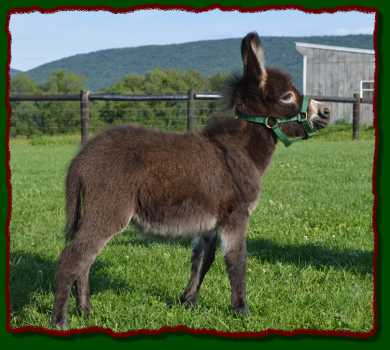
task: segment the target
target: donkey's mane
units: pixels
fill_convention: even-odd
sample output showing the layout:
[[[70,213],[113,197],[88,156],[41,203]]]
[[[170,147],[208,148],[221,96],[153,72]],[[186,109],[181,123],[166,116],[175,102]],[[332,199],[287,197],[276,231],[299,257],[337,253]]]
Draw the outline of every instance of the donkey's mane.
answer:
[[[258,90],[258,86],[251,81],[247,79],[241,74],[234,73],[226,81],[224,89],[224,94],[228,108],[234,108],[238,101],[236,100],[241,100],[243,96],[249,99],[253,99],[259,102],[261,102]]]
[[[206,136],[211,137],[219,135],[228,134],[233,135],[238,133],[240,129],[240,124],[235,116],[235,107],[237,99],[239,99],[242,91],[244,90],[248,90],[248,84],[244,76],[239,73],[234,73],[228,77],[223,86],[223,104],[225,107],[222,113],[215,114],[209,118],[205,127],[201,132]],[[255,93],[256,88],[253,88],[253,96],[257,97],[258,93]]]
[[[202,131],[205,136],[210,137],[227,134],[232,135],[239,133],[240,129],[240,125],[239,121],[235,118],[227,116],[218,116],[210,118],[206,126]]]

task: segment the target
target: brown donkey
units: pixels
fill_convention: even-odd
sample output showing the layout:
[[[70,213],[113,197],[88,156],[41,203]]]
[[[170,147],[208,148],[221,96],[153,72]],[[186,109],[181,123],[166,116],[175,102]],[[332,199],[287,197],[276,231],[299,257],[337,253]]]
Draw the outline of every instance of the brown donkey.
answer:
[[[53,318],[53,324],[63,329],[67,324],[67,306],[71,288],[75,284],[77,304],[80,312],[86,315],[90,312],[89,287],[89,271],[95,259],[112,237],[126,228],[130,221],[139,225],[147,232],[153,232],[165,236],[189,237],[197,239],[193,250],[191,274],[188,284],[179,300],[188,305],[194,305],[202,282],[214,259],[218,232],[221,241],[231,287],[231,301],[233,310],[238,313],[247,313],[245,290],[246,246],[245,233],[249,216],[256,205],[260,190],[260,179],[269,164],[278,138],[286,144],[289,137],[307,138],[312,131],[325,127],[329,120],[329,111],[315,100],[308,100],[299,94],[287,75],[275,69],[266,69],[259,37],[256,33],[250,33],[242,40],[241,49],[244,71],[242,76],[233,78],[230,84],[230,106],[238,117],[213,120],[202,132],[182,135],[147,129],[132,124],[111,129],[94,138],[83,148],[70,165],[66,181],[67,217],[67,234],[68,242],[61,255],[57,274]]]

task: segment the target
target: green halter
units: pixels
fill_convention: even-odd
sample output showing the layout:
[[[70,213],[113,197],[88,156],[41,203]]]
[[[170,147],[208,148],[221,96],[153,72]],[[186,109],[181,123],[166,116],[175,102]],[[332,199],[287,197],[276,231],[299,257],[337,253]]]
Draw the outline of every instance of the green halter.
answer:
[[[286,147],[290,146],[294,142],[306,139],[312,136],[317,132],[311,125],[309,121],[307,112],[308,108],[308,104],[309,98],[306,96],[304,96],[302,104],[300,111],[297,115],[290,117],[280,117],[280,118],[243,114],[238,114],[238,118],[244,120],[258,124],[264,125],[268,128],[272,129],[275,134],[279,140],[281,140]],[[302,124],[305,132],[305,137],[301,138],[297,138],[291,139],[284,133],[281,127],[282,124],[290,123],[295,122]]]

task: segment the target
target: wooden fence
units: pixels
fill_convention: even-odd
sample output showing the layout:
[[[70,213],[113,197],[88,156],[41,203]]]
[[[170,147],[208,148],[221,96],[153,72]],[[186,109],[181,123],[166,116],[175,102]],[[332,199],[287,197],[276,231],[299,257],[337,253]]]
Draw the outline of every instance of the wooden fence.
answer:
[[[124,95],[91,93],[90,91],[81,90],[80,94],[32,95],[14,95],[10,96],[10,102],[31,101],[80,101],[80,109],[81,141],[83,145],[88,141],[89,135],[90,105],[91,101],[126,101],[130,102],[147,101],[187,101],[187,132],[193,131],[196,116],[194,109],[196,100],[218,100],[222,98],[222,95],[215,93],[208,94],[204,93],[196,93],[192,90],[188,91],[187,95]],[[355,141],[359,139],[360,118],[361,110],[361,103],[373,104],[372,100],[362,100],[359,93],[355,93],[352,97],[322,96],[309,96],[316,100],[325,102],[346,103],[353,104],[352,129],[352,137]]]

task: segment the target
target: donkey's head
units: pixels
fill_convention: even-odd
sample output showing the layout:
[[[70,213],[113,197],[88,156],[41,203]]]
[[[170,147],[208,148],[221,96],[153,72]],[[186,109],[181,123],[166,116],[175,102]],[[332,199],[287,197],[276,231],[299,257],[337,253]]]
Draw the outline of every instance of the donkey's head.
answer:
[[[268,127],[274,126],[276,122],[288,137],[307,137],[308,130],[314,131],[325,127],[329,121],[329,110],[321,103],[312,99],[308,99],[301,95],[293,84],[289,75],[277,69],[266,69],[265,64],[264,55],[259,36],[255,33],[249,33],[243,39],[241,45],[241,50],[243,65],[243,76],[234,80],[231,87],[231,104],[238,116],[257,116],[268,117],[265,123]],[[299,122],[301,117],[297,117],[298,121],[293,118],[287,123],[287,118],[299,115],[307,119],[307,124]]]

